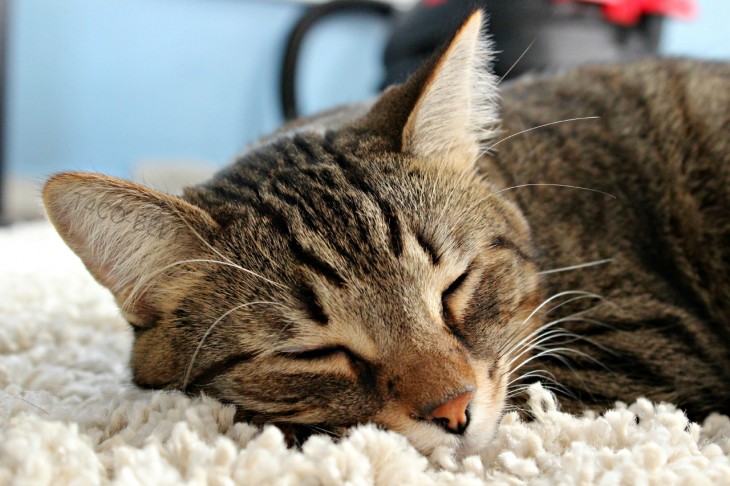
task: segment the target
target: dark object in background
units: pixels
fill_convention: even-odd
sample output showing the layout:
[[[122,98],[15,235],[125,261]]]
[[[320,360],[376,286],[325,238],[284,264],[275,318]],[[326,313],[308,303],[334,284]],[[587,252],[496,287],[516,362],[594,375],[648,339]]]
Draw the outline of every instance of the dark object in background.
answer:
[[[299,116],[296,104],[296,66],[302,41],[305,35],[319,20],[341,12],[370,12],[395,19],[392,35],[387,45],[384,58],[386,74],[382,87],[403,81],[440,46],[445,43],[468,15],[479,7],[488,13],[490,33],[497,53],[493,70],[500,77],[510,78],[526,72],[539,72],[571,67],[591,62],[614,62],[656,55],[664,14],[688,18],[696,12],[695,0],[422,0],[410,11],[396,15],[393,7],[384,2],[368,0],[336,0],[309,8],[291,32],[288,40],[280,80],[282,110],[287,121]]]
[[[426,0],[398,18],[391,38],[387,45],[385,55],[386,76],[384,86],[402,81],[439,46],[446,42],[467,15],[476,8],[483,8],[489,15],[489,28],[497,53],[494,69],[497,76],[513,77],[524,73],[570,67],[590,62],[608,62],[633,59],[656,54],[663,17],[648,15],[642,16],[638,24],[630,27],[612,24],[605,19],[601,5],[581,2],[555,2],[551,0]]]
[[[296,98],[296,70],[302,42],[306,33],[310,30],[320,21],[334,14],[349,12],[366,12],[388,17],[392,15],[394,8],[389,4],[384,2],[367,0],[334,0],[308,9],[295,25],[288,37],[283,60],[280,78],[280,91],[282,112],[286,120],[292,120],[299,117]]]

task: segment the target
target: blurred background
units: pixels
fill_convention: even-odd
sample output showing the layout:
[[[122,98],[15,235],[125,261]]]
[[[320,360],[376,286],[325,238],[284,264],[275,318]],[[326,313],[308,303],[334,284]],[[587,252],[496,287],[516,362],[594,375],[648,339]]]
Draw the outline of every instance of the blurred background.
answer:
[[[559,0],[496,0],[479,2],[452,0],[395,0],[388,2],[323,2],[247,0],[1,0],[2,49],[0,53],[1,81],[0,219],[5,222],[41,216],[38,192],[44,178],[60,170],[89,170],[137,180],[174,192],[183,185],[202,181],[253,141],[279,127],[287,115],[312,113],[339,104],[370,98],[387,83],[401,79],[451,33],[465,13],[476,4],[487,5],[499,51],[498,70],[511,76],[587,62],[639,57],[654,54],[730,60],[730,0]]]

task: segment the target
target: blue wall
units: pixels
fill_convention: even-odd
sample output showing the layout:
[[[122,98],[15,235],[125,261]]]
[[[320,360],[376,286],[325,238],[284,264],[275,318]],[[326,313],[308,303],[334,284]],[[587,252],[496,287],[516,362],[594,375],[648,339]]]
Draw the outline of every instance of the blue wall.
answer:
[[[699,0],[700,15],[692,22],[674,21],[668,22],[663,32],[661,47],[662,51],[668,54],[705,58],[730,60],[730,0]]]
[[[223,164],[249,142],[279,126],[278,72],[286,35],[303,10],[295,3],[245,0],[16,0],[11,2],[6,159],[10,172],[37,178],[62,169],[96,170],[128,178],[130,166],[142,160],[200,160]],[[384,21],[366,17],[351,16],[330,20],[314,31],[304,46],[300,84],[301,106],[307,114],[338,103],[360,99],[374,93],[382,74],[380,61],[388,26]],[[730,0],[704,0],[702,17],[695,23],[670,22],[666,27],[661,49],[667,53],[730,58],[730,37],[727,24],[730,17]]]
[[[130,165],[141,160],[200,160],[223,164],[248,143],[276,128],[282,122],[278,101],[278,72],[287,33],[301,14],[302,6],[281,2],[229,0],[17,0],[11,4],[7,144],[6,155],[10,172],[38,176],[65,169],[92,170],[128,177]],[[353,101],[374,92],[382,75],[379,68],[386,32],[385,22],[352,16],[323,23],[303,45],[300,106],[308,113],[334,103]]]

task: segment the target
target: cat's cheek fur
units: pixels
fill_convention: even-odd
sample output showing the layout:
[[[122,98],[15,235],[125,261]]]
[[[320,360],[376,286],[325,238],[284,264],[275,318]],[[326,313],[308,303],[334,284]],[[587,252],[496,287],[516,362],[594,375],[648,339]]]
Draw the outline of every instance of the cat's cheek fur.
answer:
[[[470,406],[470,425],[460,442],[456,453],[463,457],[476,453],[487,445],[492,439],[499,420],[503,413],[506,391],[505,381],[506,373],[501,372],[501,363],[497,364],[496,369],[500,370],[496,376],[496,380],[490,379],[488,370],[496,365],[486,361],[475,361],[475,375],[477,383],[477,390]]]

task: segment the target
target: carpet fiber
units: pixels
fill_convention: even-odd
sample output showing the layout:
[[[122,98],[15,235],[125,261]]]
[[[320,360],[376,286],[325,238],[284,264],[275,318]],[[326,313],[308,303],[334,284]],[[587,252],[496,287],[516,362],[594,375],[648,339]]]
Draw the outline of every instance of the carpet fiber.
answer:
[[[427,459],[415,451],[403,437],[368,426],[358,427],[338,443],[324,437],[312,437],[300,451],[287,449],[276,427],[260,429],[233,422],[233,409],[206,397],[192,399],[176,392],[141,391],[131,384],[127,364],[132,335],[106,290],[96,284],[47,223],[32,223],[0,231],[0,485],[14,480],[19,484],[301,484],[557,484],[730,484],[730,418],[712,414],[702,426],[690,422],[671,405],[640,400],[630,406],[620,405],[602,415],[571,416],[558,411],[550,393],[535,385],[530,391],[535,422],[524,423],[511,413],[505,416],[493,442],[482,453],[457,463],[447,450],[439,450]]]

